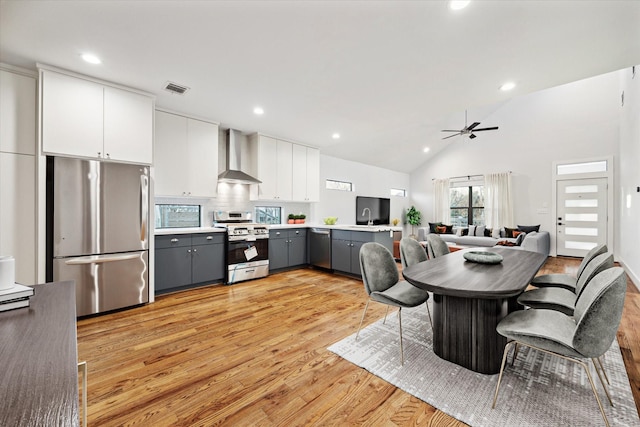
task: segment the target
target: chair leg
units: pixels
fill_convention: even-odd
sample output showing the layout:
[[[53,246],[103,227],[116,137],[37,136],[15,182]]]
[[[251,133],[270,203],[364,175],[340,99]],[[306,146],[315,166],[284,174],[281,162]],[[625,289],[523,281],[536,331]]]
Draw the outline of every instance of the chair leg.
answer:
[[[509,348],[509,346],[515,343],[515,341],[511,341],[506,344],[504,349],[502,361],[498,380],[495,393],[494,395],[494,399],[492,405],[492,409],[496,408],[495,407],[503,373],[506,361]]]
[[[358,328],[355,340],[357,341],[362,324],[365,317],[366,312],[369,304],[370,300],[367,300],[362,316],[361,321]]]
[[[433,330],[433,325],[432,318],[430,312],[428,301],[425,303],[427,310],[428,315],[432,330]]]
[[[596,364],[596,360],[597,359],[593,358],[591,359],[597,374],[607,396],[611,406],[613,407],[614,406],[610,395],[607,387],[603,380],[603,377],[601,373]],[[602,367],[602,373],[604,373],[604,369]]]
[[[590,383],[601,413],[607,427],[610,427],[610,425],[607,418],[600,400],[594,383],[587,364],[577,360],[567,358],[568,360],[572,360],[577,363],[581,365],[584,369],[586,373]],[[608,391],[607,394],[608,397]]]
[[[608,377],[605,369],[604,368],[602,361],[600,357],[596,358],[604,376],[607,383],[608,384],[610,385],[611,384]]]
[[[390,306],[387,305],[386,312],[385,310],[385,315],[383,320],[383,324],[386,324],[386,320]]]
[[[85,427],[87,426],[87,365],[86,361],[78,362],[78,371],[82,373],[82,420],[83,418],[82,426]]]
[[[511,366],[514,366],[516,358],[517,358],[519,347],[517,342],[515,342],[514,350],[513,354],[512,363],[511,361]]]
[[[403,365],[404,361],[403,351],[402,332],[401,313],[401,309],[403,308],[399,308],[398,313],[399,327],[400,345],[401,361],[401,365]]]

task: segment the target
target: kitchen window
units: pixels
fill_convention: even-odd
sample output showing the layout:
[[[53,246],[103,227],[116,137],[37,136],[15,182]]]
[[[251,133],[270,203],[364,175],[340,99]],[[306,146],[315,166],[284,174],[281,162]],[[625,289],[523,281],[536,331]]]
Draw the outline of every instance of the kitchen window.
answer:
[[[390,195],[393,196],[402,197],[406,197],[406,190],[402,189],[397,189],[391,188],[390,191]]]
[[[326,182],[326,188],[328,189],[346,191],[353,191],[353,185],[351,182],[347,182],[327,179]]]
[[[201,209],[201,205],[187,205],[165,204],[155,204],[155,229],[166,228],[195,228],[200,227]]]
[[[281,224],[281,211],[282,211],[281,207],[257,206],[255,208],[255,217],[257,223],[266,224]]]

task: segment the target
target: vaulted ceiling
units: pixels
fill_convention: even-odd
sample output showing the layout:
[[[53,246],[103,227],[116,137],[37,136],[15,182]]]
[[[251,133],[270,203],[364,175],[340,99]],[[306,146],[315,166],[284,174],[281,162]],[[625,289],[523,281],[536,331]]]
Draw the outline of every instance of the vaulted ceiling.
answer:
[[[4,0],[0,2],[0,62],[33,69],[40,62],[155,93],[157,106],[219,122],[224,127],[233,127],[247,133],[258,132],[319,147],[324,154],[409,173],[447,144],[460,143],[459,137],[442,142],[440,129],[463,127],[465,109],[469,109],[469,121],[483,121],[495,108],[509,98],[634,65],[640,64],[640,1],[473,1],[465,10],[451,11],[446,1],[50,1]],[[168,80],[191,88],[183,97],[162,89]],[[83,63],[80,54],[91,51],[102,59],[102,65]],[[516,88],[507,93],[498,89],[506,80],[516,82]],[[492,132],[483,132],[473,143],[491,137]],[[266,111],[259,117],[252,112],[257,105]]]

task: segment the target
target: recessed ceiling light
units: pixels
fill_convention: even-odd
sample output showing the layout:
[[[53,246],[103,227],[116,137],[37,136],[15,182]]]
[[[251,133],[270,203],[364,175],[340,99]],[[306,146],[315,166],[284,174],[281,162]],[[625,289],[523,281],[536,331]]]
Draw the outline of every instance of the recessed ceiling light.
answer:
[[[508,91],[513,89],[517,85],[513,82],[505,82],[500,88],[500,90],[504,91]]]
[[[101,59],[96,56],[92,54],[88,53],[86,53],[81,55],[82,59],[87,62],[93,64],[101,64]]]
[[[340,134],[338,133],[333,133],[332,136],[333,139],[338,139],[340,138]]]
[[[430,151],[430,148],[429,147],[425,147],[423,150],[424,153],[426,153]]]
[[[469,5],[470,1],[471,0],[453,0],[449,2],[449,8],[452,10],[460,10],[465,8]]]
[[[255,107],[253,111],[255,115],[263,115],[264,113],[264,112],[263,108],[259,107]]]

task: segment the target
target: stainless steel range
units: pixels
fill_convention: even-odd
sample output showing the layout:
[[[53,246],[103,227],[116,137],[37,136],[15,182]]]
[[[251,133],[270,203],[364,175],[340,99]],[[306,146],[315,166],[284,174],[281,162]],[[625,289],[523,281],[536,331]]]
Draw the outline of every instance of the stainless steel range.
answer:
[[[267,276],[269,271],[268,250],[268,242],[269,234],[268,225],[253,223],[250,212],[236,211],[216,211],[214,215],[214,226],[227,228],[227,274],[226,283],[231,284],[243,281]]]

